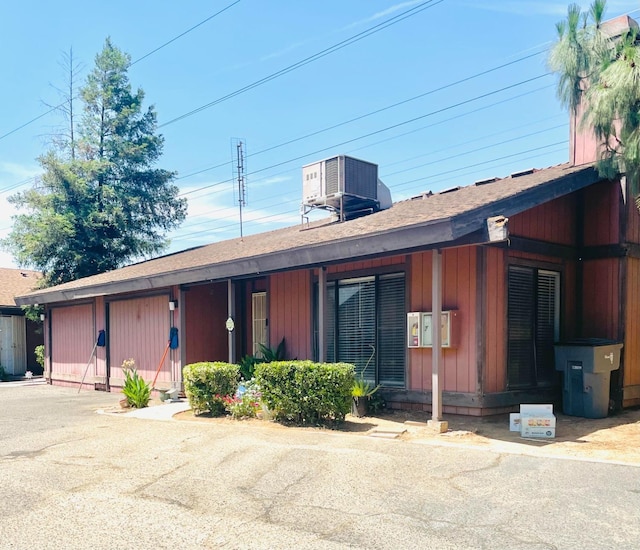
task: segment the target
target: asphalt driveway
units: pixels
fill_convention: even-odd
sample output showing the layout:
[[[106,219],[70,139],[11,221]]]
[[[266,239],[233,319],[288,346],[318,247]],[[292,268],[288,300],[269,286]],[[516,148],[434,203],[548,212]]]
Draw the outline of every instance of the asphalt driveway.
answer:
[[[509,454],[491,450],[420,444],[414,441],[376,439],[357,433],[266,429],[251,423],[160,422],[121,415],[99,415],[95,411],[116,405],[120,395],[39,385],[11,387],[0,384],[0,547],[14,549],[45,548],[389,548],[594,549],[636,547],[640,536],[640,469],[631,466]]]

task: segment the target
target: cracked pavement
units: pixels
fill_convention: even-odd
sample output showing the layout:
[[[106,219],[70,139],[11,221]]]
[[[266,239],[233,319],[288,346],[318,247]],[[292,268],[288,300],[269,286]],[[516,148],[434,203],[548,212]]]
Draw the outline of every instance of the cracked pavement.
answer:
[[[356,434],[325,431],[271,430],[241,423],[159,422],[94,413],[97,409],[117,403],[118,395],[46,386],[27,386],[0,390],[0,498],[3,505],[0,546],[8,549],[49,548],[225,548],[396,549],[400,548],[557,549],[597,549],[635,547],[640,537],[640,480],[638,467],[508,454],[488,450],[417,444],[411,441],[375,439]]]

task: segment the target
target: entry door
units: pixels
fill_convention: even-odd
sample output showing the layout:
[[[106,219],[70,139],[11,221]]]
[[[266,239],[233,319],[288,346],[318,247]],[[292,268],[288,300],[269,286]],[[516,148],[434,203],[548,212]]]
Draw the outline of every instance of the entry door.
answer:
[[[0,363],[7,374],[15,374],[14,369],[13,337],[13,325],[11,316],[2,316],[0,319]]]
[[[25,318],[20,316],[2,316],[0,319],[0,364],[8,374],[17,375],[21,375],[25,373],[26,369],[26,331]]]
[[[252,295],[252,354],[258,357],[261,353],[260,345],[268,345],[267,324],[267,292],[254,292]]]

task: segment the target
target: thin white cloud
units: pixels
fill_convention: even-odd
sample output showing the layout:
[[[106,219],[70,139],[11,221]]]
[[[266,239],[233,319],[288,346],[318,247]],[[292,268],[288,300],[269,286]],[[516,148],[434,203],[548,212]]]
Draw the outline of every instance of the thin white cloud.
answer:
[[[377,20],[392,14],[398,11],[418,4],[425,0],[409,0],[391,6],[370,16],[351,23],[341,28],[340,30],[345,30],[376,21]]]
[[[280,57],[287,54],[312,41],[308,40],[309,41],[302,41],[293,43],[275,52],[273,52],[262,57],[258,60],[261,62]]]

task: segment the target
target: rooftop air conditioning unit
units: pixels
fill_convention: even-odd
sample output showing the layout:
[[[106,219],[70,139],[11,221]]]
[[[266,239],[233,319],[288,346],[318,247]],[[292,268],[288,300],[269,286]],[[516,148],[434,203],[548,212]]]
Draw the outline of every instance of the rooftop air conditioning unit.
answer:
[[[303,205],[313,207],[327,207],[349,211],[367,208],[379,209],[378,196],[378,166],[372,163],[344,155],[340,155],[303,166],[302,172],[303,182]]]

